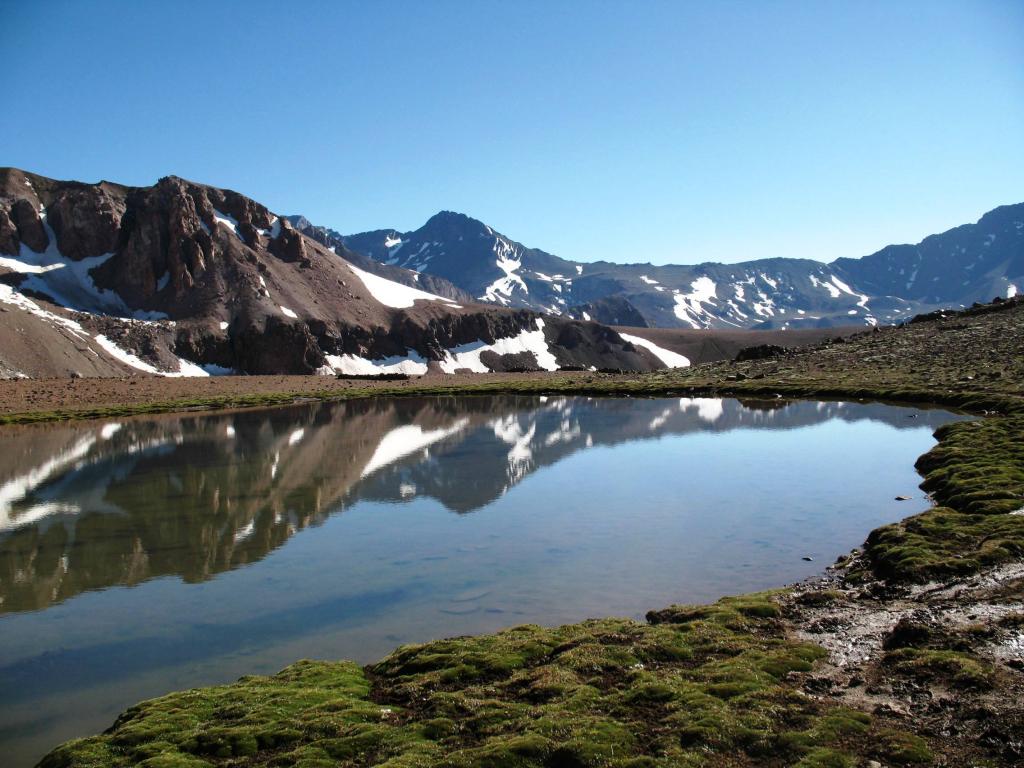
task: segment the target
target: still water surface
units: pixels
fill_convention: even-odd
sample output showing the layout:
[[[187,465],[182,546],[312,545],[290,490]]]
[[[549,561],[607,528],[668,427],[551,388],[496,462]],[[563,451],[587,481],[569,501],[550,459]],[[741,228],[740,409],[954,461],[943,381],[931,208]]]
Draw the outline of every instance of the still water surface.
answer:
[[[302,657],[374,660],[400,644],[527,623],[555,624],[606,615],[641,616],[651,608],[776,586],[811,575],[862,541],[871,528],[927,508],[912,463],[933,444],[932,431],[955,415],[873,404],[679,399],[453,397],[375,400],[215,415],[206,414],[0,430],[0,751],[6,766],[28,766],[60,741],[106,728],[127,705],[168,691],[232,680],[243,674],[270,673]]]

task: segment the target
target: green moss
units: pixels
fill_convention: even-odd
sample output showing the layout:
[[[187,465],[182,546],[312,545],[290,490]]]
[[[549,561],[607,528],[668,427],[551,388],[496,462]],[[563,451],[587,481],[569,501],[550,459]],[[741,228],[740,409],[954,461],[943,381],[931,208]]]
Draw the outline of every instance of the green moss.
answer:
[[[940,443],[918,460],[916,466],[925,478],[922,487],[931,493],[939,503],[966,514],[997,514],[1015,511],[1024,506],[1024,417],[1007,417],[949,424],[935,432]]]
[[[1024,515],[966,515],[944,507],[938,507],[895,524],[876,529],[869,536],[865,550],[876,576],[898,580],[921,582],[937,577],[972,573],[983,567],[1020,559],[1024,554]]]
[[[928,765],[933,762],[933,755],[924,740],[914,735],[901,731],[883,731],[877,735],[878,742],[878,756],[897,765],[904,766]]]
[[[801,605],[815,607],[819,607],[844,602],[847,596],[842,592],[837,590],[815,590],[802,593],[796,597],[796,602]]]
[[[823,650],[787,639],[771,593],[726,599],[702,608],[676,606],[656,624],[608,618],[555,628],[526,625],[488,636],[450,639],[402,648],[364,671],[349,663],[300,662],[269,678],[247,677],[232,685],[174,694],[133,707],[105,734],[64,746],[47,757],[46,766],[128,766],[152,759],[167,765],[369,765],[542,766],[701,765],[710,751],[744,762],[773,756],[810,766],[845,765],[846,754],[867,754],[867,716],[826,705],[794,692],[789,673],[809,670]]]
[[[813,749],[814,750],[802,758],[795,766],[795,768],[854,768],[856,763],[852,757],[841,752],[826,748]]]
[[[885,653],[883,663],[895,673],[922,681],[944,680],[954,687],[966,689],[985,689],[992,686],[992,669],[988,663],[972,655],[956,651],[930,649],[903,648]]]

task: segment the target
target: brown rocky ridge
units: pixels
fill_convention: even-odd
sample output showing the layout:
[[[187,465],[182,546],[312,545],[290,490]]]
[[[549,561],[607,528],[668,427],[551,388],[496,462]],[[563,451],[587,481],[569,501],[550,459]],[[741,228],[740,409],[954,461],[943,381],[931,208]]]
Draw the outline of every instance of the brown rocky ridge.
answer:
[[[627,343],[610,327],[472,303],[454,286],[377,263],[302,234],[264,206],[240,194],[170,176],[149,187],[130,187],[104,181],[94,184],[54,180],[11,168],[0,169],[0,354],[0,377],[107,376],[127,374],[202,375],[211,371],[256,374],[298,374],[378,371],[382,360],[419,372],[431,369],[459,370],[553,369],[560,366],[654,370],[665,366],[655,354]],[[469,353],[468,361],[449,350]],[[490,348],[499,339],[515,340]]]

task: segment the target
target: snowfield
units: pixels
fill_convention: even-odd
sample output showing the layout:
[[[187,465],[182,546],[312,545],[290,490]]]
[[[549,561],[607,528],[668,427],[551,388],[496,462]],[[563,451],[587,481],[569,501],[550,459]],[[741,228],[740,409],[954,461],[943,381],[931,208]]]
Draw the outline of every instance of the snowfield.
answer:
[[[499,355],[526,352],[533,353],[538,366],[544,370],[553,371],[558,369],[558,363],[548,346],[544,334],[544,322],[539,317],[536,321],[536,330],[523,329],[518,335],[496,340],[492,345],[482,341],[474,342],[457,347],[448,351],[445,359],[441,361],[441,368],[447,373],[453,373],[457,370],[467,368],[474,372],[485,373],[490,370],[480,361],[481,354],[486,351],[492,351]]]
[[[457,304],[446,298],[398,283],[364,271],[353,265],[346,262],[346,266],[360,279],[365,287],[376,300],[386,306],[399,309],[412,308],[417,300],[438,301],[451,308],[462,308]]]
[[[486,373],[491,371],[480,359],[483,353],[490,351],[500,355],[528,352],[533,354],[539,368],[550,371],[558,370],[559,366],[545,339],[543,320],[538,318],[534,329],[523,329],[515,336],[498,339],[491,344],[480,340],[468,343],[446,350],[444,359],[437,361],[442,371],[450,374],[463,369],[476,373]],[[344,375],[371,375],[390,374],[423,375],[428,371],[428,360],[410,348],[405,357],[397,356],[373,360],[349,354],[326,356],[327,365],[319,372],[326,375],[337,373]]]
[[[517,286],[522,289],[523,293],[528,293],[528,289],[524,281],[516,272],[521,266],[521,259],[512,246],[507,241],[496,237],[493,250],[497,257],[495,264],[505,274],[485,289],[484,295],[478,298],[487,301],[508,305],[513,292]]]
[[[377,360],[372,360],[349,354],[345,355],[326,355],[327,365],[321,371],[322,375],[330,375],[336,373],[355,376],[364,375],[396,374],[417,375],[424,375],[427,371],[427,361],[412,350],[408,350],[408,356],[404,357],[394,356]]]
[[[677,293],[673,296],[676,303],[674,311],[677,318],[689,323],[695,329],[707,327],[707,321],[713,316],[701,305],[708,304],[714,307],[716,295],[716,283],[705,275],[691,281],[691,292],[687,294]]]
[[[643,347],[652,353],[663,363],[669,368],[686,367],[690,366],[690,360],[684,356],[658,346],[649,340],[620,332],[619,335],[623,340],[627,341],[635,346]]]

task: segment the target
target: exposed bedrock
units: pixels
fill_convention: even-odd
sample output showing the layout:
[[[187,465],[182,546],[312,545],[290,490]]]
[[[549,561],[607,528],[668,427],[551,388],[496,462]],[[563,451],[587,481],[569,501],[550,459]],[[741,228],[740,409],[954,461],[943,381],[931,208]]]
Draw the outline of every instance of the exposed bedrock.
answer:
[[[107,182],[92,184],[58,181],[10,168],[0,169],[0,251],[15,257],[2,281],[16,291],[4,304],[22,312],[34,312],[29,300],[47,302],[33,322],[67,330],[67,322],[52,313],[63,313],[94,335],[103,335],[121,351],[100,345],[98,355],[109,355],[117,371],[188,373],[181,360],[255,374],[308,374],[324,368],[328,356],[354,356],[370,362],[413,354],[418,362],[446,360],[452,349],[471,344],[470,353],[503,339],[514,339],[486,356],[498,369],[571,366],[641,370],[662,367],[656,357],[625,342],[610,328],[520,309],[483,305],[446,281],[373,261],[326,239],[317,229],[309,236],[262,205],[238,193],[168,176],[149,187],[127,187]],[[19,375],[64,375],[13,353],[0,362]],[[23,245],[41,257],[24,266]],[[84,347],[91,340],[82,335],[69,343]]]

